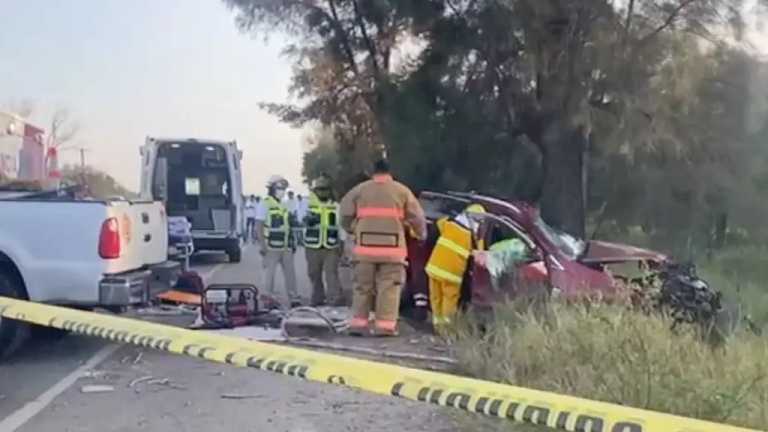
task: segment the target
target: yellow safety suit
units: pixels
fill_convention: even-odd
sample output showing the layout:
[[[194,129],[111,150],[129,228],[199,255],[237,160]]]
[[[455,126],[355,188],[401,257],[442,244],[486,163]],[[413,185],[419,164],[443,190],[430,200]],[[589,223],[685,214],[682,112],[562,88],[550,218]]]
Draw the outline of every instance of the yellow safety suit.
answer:
[[[471,229],[455,219],[442,218],[437,223],[440,236],[427,263],[425,270],[429,278],[430,297],[433,325],[438,326],[448,324],[457,311],[459,302],[462,282],[473,247],[473,235]]]

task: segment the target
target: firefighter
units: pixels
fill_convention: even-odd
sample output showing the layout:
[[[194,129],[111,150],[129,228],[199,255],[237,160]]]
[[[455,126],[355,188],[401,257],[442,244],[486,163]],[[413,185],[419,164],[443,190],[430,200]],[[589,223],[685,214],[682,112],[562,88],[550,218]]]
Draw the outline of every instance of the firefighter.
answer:
[[[303,242],[305,249],[309,278],[312,284],[311,306],[320,306],[326,304],[326,292],[323,280],[324,273],[328,290],[329,303],[336,306],[343,306],[343,301],[338,272],[338,268],[342,252],[339,223],[339,205],[334,199],[330,181],[326,176],[322,176],[314,182],[308,202],[308,208],[303,219],[304,225]]]
[[[429,278],[429,287],[433,326],[437,332],[441,332],[451,321],[458,309],[462,283],[472,251],[476,246],[477,225],[471,218],[470,213],[484,213],[485,209],[480,204],[471,204],[462,213],[452,218],[442,218],[437,223],[440,236],[428,260],[425,270]]]
[[[382,336],[398,335],[398,319],[401,290],[405,280],[405,268],[407,253],[405,233],[408,229],[417,240],[426,239],[426,223],[423,210],[418,201],[408,188],[392,178],[387,160],[380,160],[375,163],[373,177],[356,186],[342,199],[341,206],[342,225],[353,237],[355,244],[353,251],[355,263],[355,282],[350,330],[350,334],[363,335],[369,333],[369,315],[372,309],[375,313],[374,334]]]
[[[257,210],[256,219],[256,227],[265,274],[265,288],[270,294],[275,295],[274,280],[278,264],[282,268],[287,294],[292,308],[301,305],[297,290],[295,271],[291,246],[291,225],[289,219],[289,212],[284,203],[285,194],[289,184],[285,178],[276,175],[271,177],[267,183],[267,190],[268,194],[262,201]]]

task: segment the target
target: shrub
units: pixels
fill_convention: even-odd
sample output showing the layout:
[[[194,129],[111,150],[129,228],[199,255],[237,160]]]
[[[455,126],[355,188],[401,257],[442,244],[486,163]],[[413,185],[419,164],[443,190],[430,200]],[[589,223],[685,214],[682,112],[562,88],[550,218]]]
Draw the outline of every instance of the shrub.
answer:
[[[765,429],[768,425],[768,344],[764,339],[742,331],[731,337],[725,347],[711,348],[690,328],[672,332],[670,320],[637,313],[616,306],[600,305],[577,306],[549,305],[543,313],[521,312],[513,305],[506,304],[497,308],[485,326],[486,331],[480,331],[476,318],[469,315],[453,329],[451,338],[464,373],[481,378],[527,387],[747,427]]]

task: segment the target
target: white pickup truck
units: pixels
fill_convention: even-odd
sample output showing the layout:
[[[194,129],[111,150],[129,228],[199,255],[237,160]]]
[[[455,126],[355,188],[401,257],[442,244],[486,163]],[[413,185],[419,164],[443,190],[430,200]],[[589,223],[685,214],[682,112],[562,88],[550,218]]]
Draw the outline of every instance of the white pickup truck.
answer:
[[[44,197],[38,194],[6,192],[0,191],[0,295],[53,304],[85,308],[100,308],[115,309],[145,303],[151,294],[165,290],[176,283],[180,263],[168,261],[168,241],[166,216],[162,202],[92,201]],[[0,359],[18,348],[30,332],[25,324],[0,317]]]

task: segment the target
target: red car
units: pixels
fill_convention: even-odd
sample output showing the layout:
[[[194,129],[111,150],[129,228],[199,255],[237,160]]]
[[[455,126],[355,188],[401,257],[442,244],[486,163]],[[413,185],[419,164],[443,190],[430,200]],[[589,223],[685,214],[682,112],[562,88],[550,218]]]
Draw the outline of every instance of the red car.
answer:
[[[525,287],[537,286],[556,291],[561,297],[572,298],[587,296],[608,300],[622,298],[629,294],[625,284],[617,283],[621,278],[607,271],[607,265],[629,263],[637,270],[640,263],[647,263],[651,269],[667,261],[667,257],[659,253],[630,246],[599,241],[583,241],[550,226],[541,218],[538,209],[524,203],[511,203],[490,197],[469,193],[447,193],[423,192],[418,196],[428,219],[428,240],[422,243],[409,241],[409,262],[407,284],[403,294],[403,307],[405,315],[418,319],[424,319],[428,310],[428,282],[424,268],[438,237],[435,222],[441,217],[455,215],[472,203],[480,204],[486,209],[486,213],[473,216],[479,223],[478,236],[488,246],[502,240],[517,238],[527,245],[529,259],[516,264],[516,277],[499,284],[492,284],[489,272],[483,265],[487,252],[477,251],[466,274],[462,289],[462,304],[485,309],[505,297],[513,296]]]

